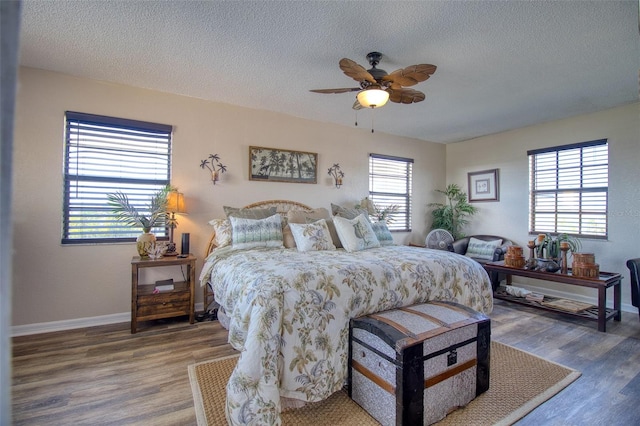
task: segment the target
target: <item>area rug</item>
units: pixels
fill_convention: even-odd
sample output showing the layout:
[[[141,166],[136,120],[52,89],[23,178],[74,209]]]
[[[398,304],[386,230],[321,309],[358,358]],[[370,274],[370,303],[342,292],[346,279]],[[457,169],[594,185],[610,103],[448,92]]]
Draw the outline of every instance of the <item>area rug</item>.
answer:
[[[437,425],[508,425],[512,424],[555,395],[578,378],[581,373],[537,356],[497,342],[491,342],[491,370],[489,390],[472,401],[469,405],[450,414]],[[198,426],[226,425],[225,414],[225,386],[237,360],[237,355],[188,366]],[[359,406],[348,397],[346,392],[340,390],[325,401],[309,405],[303,408],[282,413],[283,426],[305,425],[324,426],[379,426],[378,422],[371,417]]]

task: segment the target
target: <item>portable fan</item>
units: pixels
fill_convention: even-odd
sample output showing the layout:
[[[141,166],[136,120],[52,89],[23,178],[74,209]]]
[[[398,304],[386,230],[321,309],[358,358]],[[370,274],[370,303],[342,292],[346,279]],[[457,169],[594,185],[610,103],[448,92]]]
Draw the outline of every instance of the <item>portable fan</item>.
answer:
[[[454,240],[452,235],[447,230],[443,229],[435,229],[430,231],[426,238],[425,243],[426,247],[429,248],[443,250],[447,250],[448,244],[453,243]]]

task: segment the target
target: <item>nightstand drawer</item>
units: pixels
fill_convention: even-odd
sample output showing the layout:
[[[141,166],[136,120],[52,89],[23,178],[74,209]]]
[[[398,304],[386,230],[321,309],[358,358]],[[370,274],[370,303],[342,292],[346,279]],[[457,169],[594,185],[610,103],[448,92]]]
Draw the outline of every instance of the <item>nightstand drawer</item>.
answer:
[[[189,301],[184,302],[169,302],[158,304],[147,305],[143,306],[139,306],[138,310],[138,314],[140,317],[163,316],[167,314],[182,315],[180,314],[189,315],[190,313]]]
[[[155,294],[143,295],[138,296],[138,305],[139,307],[151,305],[159,305],[171,303],[189,303],[191,297],[189,292],[177,292],[173,292],[159,293]]]

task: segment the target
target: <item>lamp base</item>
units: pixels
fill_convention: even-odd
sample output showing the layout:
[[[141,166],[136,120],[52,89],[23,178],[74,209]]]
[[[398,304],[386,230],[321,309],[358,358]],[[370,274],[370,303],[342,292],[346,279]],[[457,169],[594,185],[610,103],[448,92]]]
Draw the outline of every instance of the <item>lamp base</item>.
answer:
[[[178,252],[176,250],[176,244],[172,242],[169,242],[167,245],[167,250],[165,254],[164,252],[164,256],[177,256],[178,254]]]

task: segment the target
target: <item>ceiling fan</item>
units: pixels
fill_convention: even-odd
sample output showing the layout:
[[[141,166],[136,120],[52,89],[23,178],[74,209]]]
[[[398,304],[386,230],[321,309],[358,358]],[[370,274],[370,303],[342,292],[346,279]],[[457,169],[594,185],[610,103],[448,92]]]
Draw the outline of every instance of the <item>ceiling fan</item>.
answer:
[[[310,92],[331,94],[353,92],[359,92],[352,108],[357,110],[366,107],[374,108],[383,106],[388,100],[397,103],[411,104],[425,100],[424,93],[407,87],[426,80],[436,71],[437,66],[429,64],[412,65],[395,71],[389,74],[385,71],[376,67],[379,63],[383,55],[379,52],[370,52],[366,57],[372,68],[368,70],[349,58],[344,58],[339,61],[339,65],[342,71],[348,76],[359,82],[361,87],[328,89],[318,89],[310,90]]]

